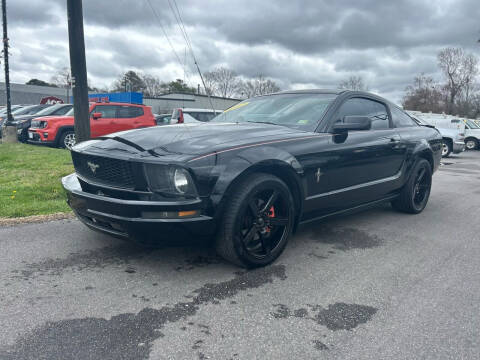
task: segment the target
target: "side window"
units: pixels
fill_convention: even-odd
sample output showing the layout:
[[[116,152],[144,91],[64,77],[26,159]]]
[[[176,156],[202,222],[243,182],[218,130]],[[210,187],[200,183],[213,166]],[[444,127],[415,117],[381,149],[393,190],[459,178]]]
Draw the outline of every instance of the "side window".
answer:
[[[131,117],[137,117],[142,116],[144,115],[144,111],[143,108],[139,107],[131,107],[131,109],[133,116]]]
[[[391,109],[392,118],[394,126],[399,128],[404,127],[410,127],[417,126],[417,125],[413,119],[401,110],[397,108],[392,106]]]
[[[372,122],[372,130],[387,129],[389,128],[389,119],[387,109],[385,105],[379,102],[367,99],[361,98],[353,98],[346,101],[341,107],[338,113],[338,118],[342,121],[345,116],[367,116],[371,118]]]
[[[131,106],[119,106],[118,109],[118,118],[133,118],[138,117],[143,115],[143,108]]]
[[[213,113],[203,112],[198,112],[197,114],[196,112],[194,117],[198,120],[202,122],[207,122],[211,120],[215,115]]]
[[[100,113],[102,114],[102,118],[115,118],[116,116],[116,106],[108,105],[97,105],[92,111],[90,115],[91,115],[94,113]]]

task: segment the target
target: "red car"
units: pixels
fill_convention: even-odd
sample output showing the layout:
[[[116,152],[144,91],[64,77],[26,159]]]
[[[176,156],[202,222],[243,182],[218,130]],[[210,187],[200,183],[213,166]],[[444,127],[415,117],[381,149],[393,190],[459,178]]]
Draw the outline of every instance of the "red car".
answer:
[[[156,122],[151,110],[151,107],[142,105],[110,102],[111,103],[90,103],[90,121],[91,137],[93,138],[120,131],[155,126]],[[46,144],[70,149],[75,143],[74,125],[73,108],[70,112],[63,116],[51,116],[36,118],[34,119],[28,132],[28,139],[29,143]]]

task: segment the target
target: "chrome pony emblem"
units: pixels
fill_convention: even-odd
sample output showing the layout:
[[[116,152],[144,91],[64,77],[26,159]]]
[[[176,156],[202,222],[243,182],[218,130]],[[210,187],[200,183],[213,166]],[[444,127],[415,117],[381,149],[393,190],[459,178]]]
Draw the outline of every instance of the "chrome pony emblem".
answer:
[[[315,174],[316,182],[319,183],[320,181],[321,175],[322,177],[322,173],[320,169],[321,168],[318,168]]]
[[[93,174],[94,172],[94,175],[96,171],[100,166],[100,165],[92,163],[93,162],[87,162],[87,164],[91,170]]]

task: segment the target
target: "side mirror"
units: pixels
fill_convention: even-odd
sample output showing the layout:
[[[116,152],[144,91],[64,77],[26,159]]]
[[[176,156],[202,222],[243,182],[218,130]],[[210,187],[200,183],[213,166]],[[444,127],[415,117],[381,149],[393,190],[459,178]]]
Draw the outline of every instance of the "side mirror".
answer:
[[[333,131],[341,133],[356,130],[367,130],[371,129],[371,118],[367,116],[345,116],[342,123],[335,123],[333,126]]]
[[[98,119],[102,117],[102,113],[98,112],[96,112],[92,114],[93,119]]]
[[[174,123],[172,124],[179,123],[184,123],[184,117],[182,109],[178,108],[179,109],[174,109],[171,118],[170,123]]]

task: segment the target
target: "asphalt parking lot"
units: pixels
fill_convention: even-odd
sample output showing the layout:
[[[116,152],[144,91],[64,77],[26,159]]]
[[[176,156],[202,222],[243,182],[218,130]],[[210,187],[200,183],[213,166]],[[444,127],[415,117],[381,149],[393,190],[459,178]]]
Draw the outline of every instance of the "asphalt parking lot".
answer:
[[[0,359],[314,359],[474,359],[480,352],[480,151],[464,153],[447,159],[435,175],[429,204],[423,213],[416,216],[397,213],[387,205],[362,213],[329,220],[303,228],[291,241],[285,252],[275,264],[266,268],[247,272],[221,261],[204,245],[168,247],[151,251],[92,232],[75,220],[67,220],[0,228]]]

